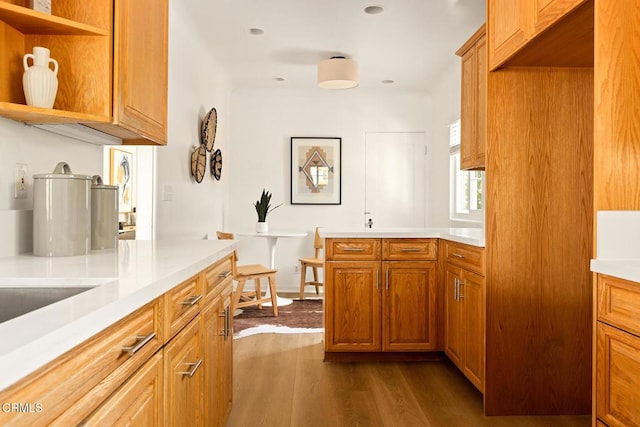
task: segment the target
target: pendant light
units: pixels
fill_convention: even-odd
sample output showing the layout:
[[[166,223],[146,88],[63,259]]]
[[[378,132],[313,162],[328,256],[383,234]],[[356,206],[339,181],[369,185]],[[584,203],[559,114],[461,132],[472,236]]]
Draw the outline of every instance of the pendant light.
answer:
[[[317,72],[317,83],[320,88],[331,89],[348,89],[358,86],[358,68],[357,64],[354,60],[348,59],[342,56],[335,56],[327,60],[324,60],[318,63]]]

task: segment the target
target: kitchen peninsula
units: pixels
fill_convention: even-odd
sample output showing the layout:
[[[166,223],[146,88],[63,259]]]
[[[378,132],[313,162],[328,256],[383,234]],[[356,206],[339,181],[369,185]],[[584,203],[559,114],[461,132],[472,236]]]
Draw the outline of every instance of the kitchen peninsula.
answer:
[[[0,402],[30,404],[29,408],[24,407],[0,412],[0,425],[17,425],[27,421],[35,425],[53,422],[68,426],[91,418],[95,423],[110,422],[132,405],[145,404],[144,416],[152,416],[161,425],[182,416],[204,418],[226,418],[230,410],[232,345],[229,307],[234,241],[120,241],[117,249],[94,251],[85,256],[48,258],[25,255],[0,259],[0,288],[91,286],[89,290],[0,324]],[[164,398],[178,399],[190,396],[198,402],[185,401],[189,408],[161,404]],[[142,391],[153,393],[145,402],[135,402]],[[216,402],[209,398],[214,394],[215,389]]]
[[[429,357],[443,351],[480,391],[484,391],[485,281],[484,230],[468,228],[425,228],[354,231],[321,229],[320,233],[325,240],[325,361],[355,360],[414,360]]]

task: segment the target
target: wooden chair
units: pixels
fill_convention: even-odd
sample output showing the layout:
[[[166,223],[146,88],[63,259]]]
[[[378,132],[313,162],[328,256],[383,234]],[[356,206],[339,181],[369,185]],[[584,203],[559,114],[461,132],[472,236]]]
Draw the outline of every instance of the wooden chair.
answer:
[[[242,265],[238,265],[234,261],[232,274],[237,285],[232,297],[231,309],[232,313],[238,308],[255,305],[262,310],[262,304],[266,302],[271,302],[274,316],[278,316],[277,298],[276,291],[276,276],[277,270],[266,267],[260,264]],[[270,294],[270,298],[263,298],[261,291],[261,279],[268,279]],[[228,233],[217,231],[216,233],[219,240],[230,239],[234,238],[233,233]],[[244,291],[245,284],[249,280],[254,280],[255,291]],[[237,261],[237,253],[234,251],[234,256]]]
[[[314,244],[315,254],[313,258],[303,258],[299,260],[301,264],[300,291],[300,299],[304,300],[304,291],[306,286],[315,286],[316,295],[319,295],[319,286],[323,286],[323,283],[319,281],[318,274],[318,269],[323,267],[324,261],[320,257],[320,252],[323,248],[323,240],[319,234],[319,227],[316,227],[315,233]],[[307,268],[311,268],[313,273],[313,281],[306,281]]]

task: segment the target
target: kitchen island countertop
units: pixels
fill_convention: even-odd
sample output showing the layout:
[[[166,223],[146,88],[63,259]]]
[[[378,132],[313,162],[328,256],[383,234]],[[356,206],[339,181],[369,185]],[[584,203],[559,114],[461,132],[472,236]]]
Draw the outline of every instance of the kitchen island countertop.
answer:
[[[480,228],[401,228],[354,230],[356,229],[342,229],[320,228],[319,230],[321,237],[326,238],[439,238],[480,247],[485,247],[484,229]]]
[[[0,324],[0,391],[44,365],[191,277],[231,252],[235,246],[235,240],[158,241],[120,241],[117,249],[94,251],[85,256],[63,257],[38,257],[27,255],[0,258],[0,287],[30,286],[96,286],[89,290]]]

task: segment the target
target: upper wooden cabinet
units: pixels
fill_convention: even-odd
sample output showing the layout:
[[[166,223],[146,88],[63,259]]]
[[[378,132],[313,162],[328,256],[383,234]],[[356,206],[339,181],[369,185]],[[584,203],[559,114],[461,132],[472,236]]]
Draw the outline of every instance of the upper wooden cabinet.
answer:
[[[119,0],[115,2],[114,18],[115,26],[114,30],[113,97],[113,116],[112,125],[97,125],[92,127],[120,137],[127,143],[138,144],[153,143],[164,145],[167,141],[167,136],[168,38],[168,2],[164,0]]]
[[[586,67],[593,66],[593,0],[487,0],[487,26],[489,51],[488,56],[490,69],[494,70],[502,65]]]
[[[168,1],[90,0],[79,2],[72,0],[57,0],[52,3],[52,15],[33,11],[26,6],[27,0],[0,0],[0,48],[3,53],[0,59],[0,116],[31,124],[83,124],[122,139],[125,144],[166,144],[167,75]],[[59,62],[57,97],[52,109],[27,106],[22,87],[23,55],[31,52],[34,46],[42,46],[50,49],[52,58]]]
[[[486,127],[487,60],[486,35],[486,28],[484,24],[455,54],[461,57],[462,67],[461,108],[461,145],[460,154],[461,170],[484,170],[485,165]]]

